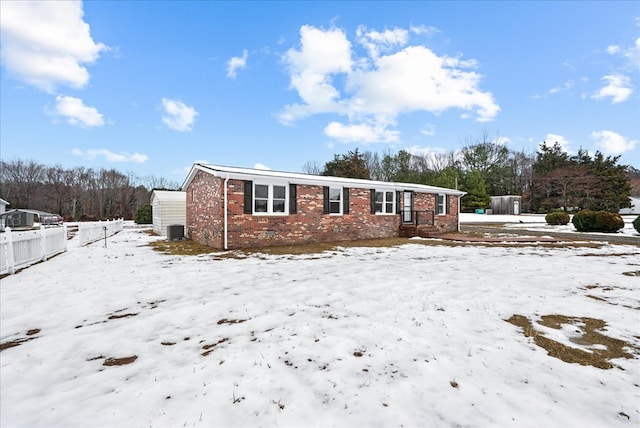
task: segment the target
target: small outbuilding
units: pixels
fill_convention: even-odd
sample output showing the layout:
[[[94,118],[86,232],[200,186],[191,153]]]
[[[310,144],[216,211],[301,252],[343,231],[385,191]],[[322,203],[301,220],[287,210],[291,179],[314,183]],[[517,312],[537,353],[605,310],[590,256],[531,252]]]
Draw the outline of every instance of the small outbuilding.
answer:
[[[186,193],[181,191],[153,190],[151,197],[152,215],[154,233],[163,236],[167,236],[167,227],[175,225],[186,225]]]
[[[491,213],[494,215],[521,215],[521,201],[522,197],[514,195],[504,195],[502,196],[491,196]]]
[[[6,207],[11,204],[9,202],[4,200],[0,198],[0,214],[4,213],[6,211]]]
[[[624,215],[631,215],[640,214],[640,197],[636,197],[632,196],[631,198],[630,196],[631,203],[631,207],[622,209],[619,210],[619,214]]]

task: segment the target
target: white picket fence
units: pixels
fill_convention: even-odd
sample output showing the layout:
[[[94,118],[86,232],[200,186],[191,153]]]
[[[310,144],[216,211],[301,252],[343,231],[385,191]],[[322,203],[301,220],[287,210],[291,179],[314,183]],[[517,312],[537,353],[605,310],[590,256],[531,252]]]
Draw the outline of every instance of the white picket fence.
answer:
[[[0,233],[0,275],[7,274],[13,274],[18,270],[47,259],[57,254],[67,251],[67,225],[60,227],[42,228],[34,230],[22,231],[13,231],[8,227],[4,229],[4,233]],[[123,218],[118,220],[83,223],[79,223],[78,228],[79,241],[81,246],[109,237],[123,230]]]
[[[78,234],[80,243],[80,247],[111,236],[123,230],[124,219],[116,219],[118,220],[91,222],[86,223],[82,222],[78,224]]]
[[[0,274],[14,274],[17,270],[41,261],[45,261],[50,257],[63,252],[67,251],[67,229],[64,225],[63,227],[47,228],[42,228],[37,230],[21,231],[13,232],[8,226],[0,236]]]

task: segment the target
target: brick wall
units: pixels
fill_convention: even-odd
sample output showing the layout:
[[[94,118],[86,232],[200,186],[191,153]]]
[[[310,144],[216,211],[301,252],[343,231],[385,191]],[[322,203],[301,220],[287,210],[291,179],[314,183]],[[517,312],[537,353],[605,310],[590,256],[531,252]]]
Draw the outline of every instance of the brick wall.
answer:
[[[459,200],[458,196],[448,195],[448,207],[447,214],[443,215],[437,215],[437,195],[429,193],[414,193],[414,210],[423,211],[434,212],[434,216],[433,233],[440,233],[457,231],[458,221],[458,204]]]
[[[186,191],[186,232],[188,237],[196,242],[216,248],[223,248],[224,244],[223,189],[223,180],[212,175],[199,170]]]
[[[370,189],[356,188],[349,188],[349,214],[339,215],[323,214],[323,186],[297,185],[297,213],[286,215],[256,215],[244,214],[244,182],[240,180],[229,180],[227,191],[228,211],[228,245],[229,249],[272,246],[316,242],[326,242],[393,237],[399,236],[400,215],[378,215],[370,213]],[[187,232],[189,237],[197,242],[219,249],[224,247],[223,187],[224,179],[199,171],[187,189]],[[435,195],[415,193],[414,210],[435,210]],[[449,214],[444,216],[435,215],[435,226],[438,230],[451,231],[457,229],[457,216]],[[450,199],[450,213],[457,213],[457,196]]]

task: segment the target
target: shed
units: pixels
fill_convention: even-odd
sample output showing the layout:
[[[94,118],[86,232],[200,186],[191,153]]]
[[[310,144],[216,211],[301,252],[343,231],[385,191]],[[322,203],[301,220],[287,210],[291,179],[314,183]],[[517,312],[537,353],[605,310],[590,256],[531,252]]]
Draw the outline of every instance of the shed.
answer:
[[[635,196],[631,196],[633,197],[630,197],[631,203],[631,207],[627,208],[624,208],[619,210],[619,214],[626,215],[631,215],[640,214],[640,197]]]
[[[34,226],[35,221],[35,217],[37,213],[31,210],[23,210],[13,209],[0,214],[0,219],[2,223],[3,227],[18,228],[30,228]]]
[[[504,215],[520,215],[521,211],[521,201],[522,197],[515,195],[505,195],[501,196],[491,196],[491,206],[492,214],[497,215],[501,214]]]
[[[0,214],[2,214],[6,211],[6,207],[11,204],[7,201],[2,199],[0,199]],[[0,217],[0,229],[4,229],[5,225],[5,221],[4,217]]]
[[[0,214],[4,213],[6,211],[6,207],[11,204],[7,201],[2,199],[0,199]]]
[[[165,237],[167,233],[167,227],[171,225],[186,225],[186,193],[181,191],[153,190],[151,198],[153,229],[154,233]]]

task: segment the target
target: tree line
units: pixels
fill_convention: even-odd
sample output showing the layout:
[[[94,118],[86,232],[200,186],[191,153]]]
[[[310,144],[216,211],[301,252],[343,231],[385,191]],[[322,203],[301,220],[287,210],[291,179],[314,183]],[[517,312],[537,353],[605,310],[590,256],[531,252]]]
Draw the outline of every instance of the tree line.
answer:
[[[572,210],[584,209],[617,211],[631,206],[629,195],[640,193],[640,171],[630,166],[618,164],[619,157],[604,156],[600,151],[593,156],[581,148],[574,157],[565,152],[557,142],[551,145],[543,141],[537,154],[510,150],[497,139],[491,140],[486,133],[476,141],[467,141],[462,149],[445,153],[413,154],[403,150],[382,155],[370,152],[351,151],[345,154],[336,155],[322,166],[309,161],[303,168],[306,173],[421,184],[464,190],[467,194],[462,198],[461,209],[467,211],[490,208],[490,196],[518,195],[523,197],[523,210],[536,213],[545,213],[555,209]]]
[[[630,166],[618,164],[619,157],[605,156],[598,151],[592,156],[585,150],[580,149],[576,155],[569,155],[558,143],[550,144],[543,142],[536,154],[510,150],[498,139],[490,139],[486,131],[478,140],[467,140],[461,150],[420,155],[403,150],[381,154],[357,149],[344,154],[337,154],[323,165],[308,161],[303,167],[304,173],[399,182],[415,183],[463,190],[468,193],[462,199],[462,211],[490,208],[490,196],[505,195],[519,195],[523,197],[523,211],[543,213],[556,209],[572,210],[583,209],[617,211],[630,205],[629,195],[640,195],[640,171]],[[95,169],[82,167],[64,168],[58,165],[48,167],[32,160],[0,161],[0,198],[11,202],[11,208],[35,209],[62,215],[67,221],[105,219],[120,217],[131,220],[138,208],[149,203],[152,189],[179,190],[180,184],[153,176],[141,178],[112,169]]]
[[[0,161],[0,198],[10,202],[10,208],[34,209],[61,215],[67,221],[95,220],[117,218],[132,219],[138,208],[149,203],[150,193],[153,189],[161,189],[178,190],[180,185],[162,178],[153,176],[140,178],[130,173],[124,174],[114,169],[95,169],[82,167],[64,168],[58,165],[49,166],[30,160]]]

